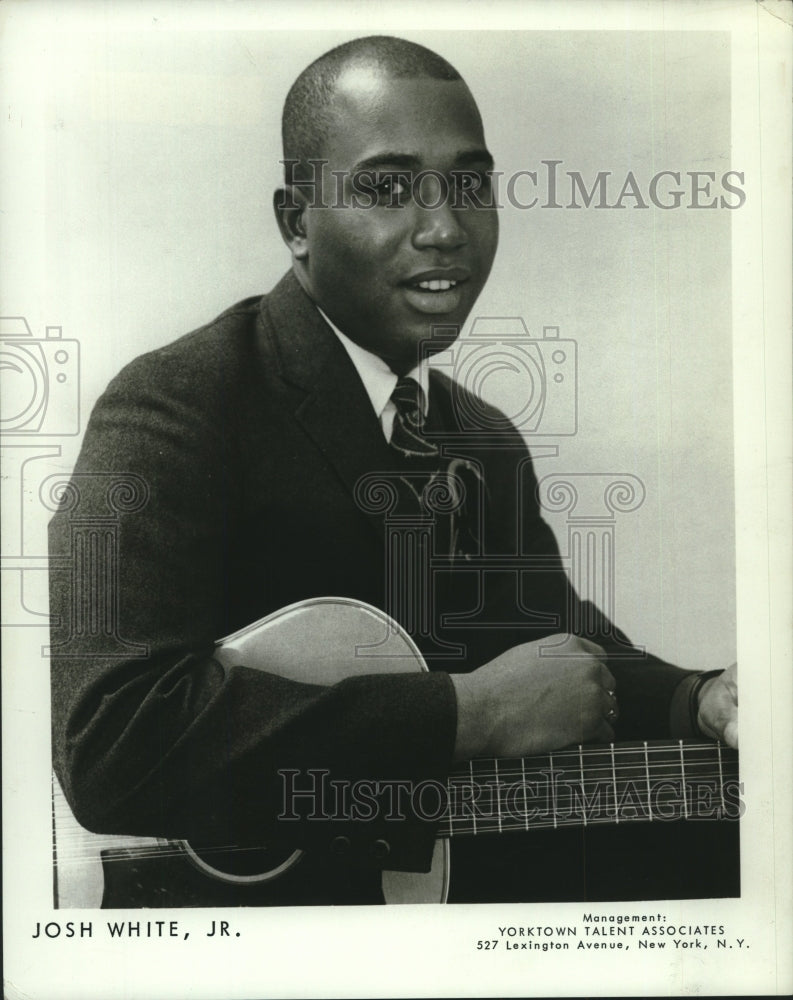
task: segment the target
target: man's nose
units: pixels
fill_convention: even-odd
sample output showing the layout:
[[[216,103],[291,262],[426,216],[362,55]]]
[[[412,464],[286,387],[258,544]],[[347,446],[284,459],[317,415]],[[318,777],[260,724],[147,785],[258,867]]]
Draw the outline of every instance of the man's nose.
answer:
[[[417,215],[414,226],[413,243],[417,249],[436,247],[447,250],[456,248],[468,243],[468,235],[461,223],[459,212],[451,207],[454,192],[450,191],[449,184],[443,176],[425,175],[415,190],[413,200]]]

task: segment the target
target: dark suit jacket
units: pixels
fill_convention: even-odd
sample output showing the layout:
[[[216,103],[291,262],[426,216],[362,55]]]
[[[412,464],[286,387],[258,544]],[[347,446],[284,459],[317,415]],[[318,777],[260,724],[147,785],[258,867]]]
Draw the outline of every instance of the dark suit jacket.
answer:
[[[333,777],[414,780],[447,777],[455,739],[456,707],[448,670],[471,670],[510,645],[566,630],[574,601],[554,540],[536,505],[534,472],[524,443],[514,429],[500,430],[497,441],[448,444],[480,467],[486,488],[479,500],[486,553],[525,556],[526,572],[465,573],[439,574],[437,618],[484,605],[472,627],[438,626],[445,639],[464,642],[467,654],[459,660],[432,662],[430,674],[359,677],[328,687],[300,684],[243,664],[225,672],[211,656],[214,640],[290,602],[318,595],[348,596],[384,608],[386,572],[382,518],[362,510],[352,494],[361,475],[394,468],[394,458],[358,376],[343,347],[290,273],[269,295],[240,302],[207,326],[131,363],[114,379],[94,409],[74,475],[80,503],[55,515],[51,524],[52,612],[61,621],[53,636],[53,755],[56,770],[78,819],[96,831],[248,842],[279,834],[282,788],[278,768],[327,768]],[[80,609],[91,586],[71,540],[77,524],[106,523],[108,474],[139,476],[149,493],[143,508],[116,517],[118,559],[108,553],[105,570],[118,599],[115,635],[87,628]],[[351,840],[349,864],[378,867],[371,846],[385,835],[391,847],[388,867],[426,868],[434,827],[410,817],[402,823],[300,822],[289,827],[291,842],[324,857],[341,832]],[[640,655],[611,664],[620,688],[621,738],[666,736],[671,696],[686,672]],[[429,403],[436,433],[459,430],[451,384],[433,374]],[[143,644],[149,655],[125,655],[123,643]],[[602,642],[615,642],[605,622]]]

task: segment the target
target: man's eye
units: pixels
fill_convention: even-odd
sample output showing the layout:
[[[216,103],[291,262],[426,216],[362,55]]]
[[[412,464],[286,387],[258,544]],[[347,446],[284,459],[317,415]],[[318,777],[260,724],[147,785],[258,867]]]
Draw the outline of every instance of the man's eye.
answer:
[[[409,190],[407,182],[403,176],[396,174],[379,174],[375,180],[374,186],[381,201],[386,202],[392,201],[396,203],[400,201],[407,195]]]
[[[454,172],[454,183],[459,191],[486,191],[490,189],[492,182],[492,171],[482,170],[463,170]]]

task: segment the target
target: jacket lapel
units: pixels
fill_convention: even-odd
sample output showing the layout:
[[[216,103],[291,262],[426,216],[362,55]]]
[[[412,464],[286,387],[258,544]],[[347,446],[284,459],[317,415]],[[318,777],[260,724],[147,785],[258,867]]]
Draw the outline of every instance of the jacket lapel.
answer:
[[[359,510],[368,514],[367,520],[382,532],[384,514],[366,511],[356,499],[356,487],[362,476],[375,472],[387,472],[393,465],[392,453],[384,438],[381,426],[358,374],[343,346],[324,320],[291,271],[262,302],[263,317],[277,355],[280,372],[284,380],[304,391],[294,411],[296,419],[343,482]]]

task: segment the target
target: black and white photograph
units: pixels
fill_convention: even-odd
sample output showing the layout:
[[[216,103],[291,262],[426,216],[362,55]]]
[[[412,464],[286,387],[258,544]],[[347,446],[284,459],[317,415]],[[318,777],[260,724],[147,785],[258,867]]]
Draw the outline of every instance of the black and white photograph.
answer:
[[[785,994],[791,988],[790,599],[790,4],[497,4],[376,7],[106,2],[9,4],[1,11],[8,113],[4,124],[2,326],[4,861],[6,993],[8,997],[148,997]]]

